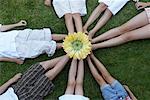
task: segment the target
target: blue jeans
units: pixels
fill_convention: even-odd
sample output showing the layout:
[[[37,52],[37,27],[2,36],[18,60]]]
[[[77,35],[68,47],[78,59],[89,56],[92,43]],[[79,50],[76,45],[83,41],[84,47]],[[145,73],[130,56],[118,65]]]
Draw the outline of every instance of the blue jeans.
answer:
[[[102,94],[105,100],[125,100],[125,99],[128,95],[126,91],[122,85],[121,84],[121,83],[116,80],[110,85],[111,84],[107,84],[101,87]]]

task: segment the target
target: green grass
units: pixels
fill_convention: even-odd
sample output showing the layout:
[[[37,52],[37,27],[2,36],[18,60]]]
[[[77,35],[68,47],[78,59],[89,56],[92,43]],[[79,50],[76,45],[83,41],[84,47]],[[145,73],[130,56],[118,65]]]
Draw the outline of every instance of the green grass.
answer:
[[[149,58],[150,60],[150,41],[148,40],[143,40],[139,41],[136,41],[132,42],[116,47],[104,49],[100,49],[94,52],[99,59],[105,64],[110,73],[124,84],[127,84],[132,90],[135,93],[139,100],[149,100],[150,96],[150,72],[149,68],[150,64]],[[67,32],[63,19],[58,19],[52,8],[50,9],[44,6],[43,1],[44,0],[0,0],[0,23],[5,24],[7,24],[19,21],[20,19],[24,19],[28,21],[28,28],[34,28],[51,27],[52,31],[55,33],[62,33],[66,34]],[[39,61],[43,61],[51,58],[47,58],[46,54],[41,56],[35,59],[27,59],[23,65],[19,65],[12,63],[0,63],[0,85],[1,85],[7,80],[11,77],[18,72],[22,72],[27,69],[30,65]],[[120,25],[124,23],[140,12],[136,10],[133,2],[129,2],[126,6],[103,27],[97,34],[98,35],[103,33],[110,29]],[[92,77],[88,68],[86,64],[85,63],[86,68],[85,69],[85,74],[84,87],[85,95],[92,99],[93,100],[102,100],[101,94],[99,88],[99,87]],[[68,74],[69,64],[66,67],[59,75],[54,81],[54,83],[56,87],[53,93],[45,98],[45,100],[57,100],[58,97],[64,93],[66,87]],[[83,18],[83,22],[86,23],[85,22],[89,16],[89,15],[96,6],[98,4],[96,0],[88,0],[87,4],[88,10],[88,15]],[[57,52],[52,58],[64,54],[65,53],[61,50],[62,51],[57,51]],[[92,24],[91,28],[94,26]],[[144,1],[148,1],[150,0],[146,0]]]

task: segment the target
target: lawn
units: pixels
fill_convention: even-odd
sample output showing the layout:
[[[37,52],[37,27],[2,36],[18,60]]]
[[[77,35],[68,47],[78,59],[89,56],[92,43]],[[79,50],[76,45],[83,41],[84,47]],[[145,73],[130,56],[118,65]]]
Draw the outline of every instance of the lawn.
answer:
[[[124,84],[127,84],[138,98],[140,100],[149,100],[150,98],[150,72],[149,68],[150,64],[150,40],[139,40],[141,41],[136,41],[132,42],[116,47],[104,49],[100,49],[94,52],[98,58],[102,61],[112,75],[119,80]],[[62,33],[67,34],[67,31],[63,19],[59,19],[52,8],[45,7],[43,3],[43,0],[0,0],[0,23],[5,24],[7,24],[19,21],[19,20],[24,19],[28,21],[28,25],[27,28],[37,28],[50,27],[54,33],[58,33],[56,34]],[[35,59],[27,59],[23,65],[19,65],[12,63],[7,63],[1,62],[0,65],[0,85],[1,85],[7,80],[17,73],[22,72],[28,68],[32,64],[37,62],[42,61],[49,59],[65,54],[62,49],[61,51],[56,51],[55,55],[53,57],[49,58],[45,55],[42,55]],[[141,12],[136,10],[133,2],[129,2],[126,6],[103,27],[96,35],[102,34],[103,33],[110,29],[120,25],[124,23],[130,19],[137,14]],[[88,66],[87,66],[85,62],[85,75],[84,86],[85,96],[87,96],[93,100],[102,100],[101,94],[99,88],[99,87],[95,81],[90,73]],[[65,68],[54,81],[55,87],[55,89],[53,93],[45,98],[45,100],[57,100],[58,97],[64,93],[67,83],[68,72],[69,68],[69,63]],[[83,23],[86,23],[85,22],[89,16],[89,15],[96,6],[98,4],[96,0],[88,0],[87,5],[88,11],[88,15],[84,17],[83,18]],[[150,1],[150,0],[144,0],[146,1]],[[92,28],[93,26],[89,27]]]

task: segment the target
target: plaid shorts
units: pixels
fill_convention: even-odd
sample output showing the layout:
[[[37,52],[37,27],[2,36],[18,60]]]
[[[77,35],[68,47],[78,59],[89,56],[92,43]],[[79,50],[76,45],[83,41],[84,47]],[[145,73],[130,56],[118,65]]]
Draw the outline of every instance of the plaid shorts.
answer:
[[[52,82],[44,75],[46,71],[45,70],[38,62],[37,64],[33,65],[24,73],[22,77],[17,83],[12,86],[19,99],[20,100],[43,100],[44,96],[48,95],[49,93],[53,91],[54,86]]]
[[[146,13],[148,18],[149,24],[150,22],[150,8],[145,8]]]

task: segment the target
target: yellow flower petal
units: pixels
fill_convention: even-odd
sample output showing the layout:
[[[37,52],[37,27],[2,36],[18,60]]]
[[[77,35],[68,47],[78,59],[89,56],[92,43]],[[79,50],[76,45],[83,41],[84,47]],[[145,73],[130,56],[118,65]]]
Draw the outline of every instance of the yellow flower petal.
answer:
[[[63,47],[65,52],[67,53],[70,58],[77,59],[84,59],[86,58],[89,53],[90,55],[91,49],[91,45],[92,47],[90,40],[89,42],[89,38],[85,33],[79,32],[78,33],[70,34],[66,37],[63,43]]]

